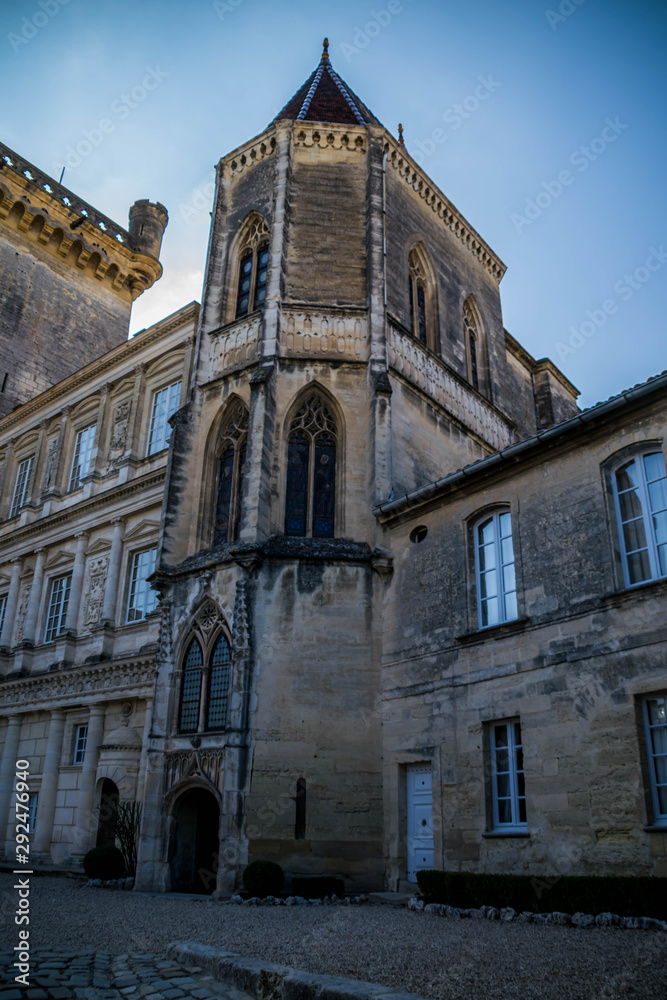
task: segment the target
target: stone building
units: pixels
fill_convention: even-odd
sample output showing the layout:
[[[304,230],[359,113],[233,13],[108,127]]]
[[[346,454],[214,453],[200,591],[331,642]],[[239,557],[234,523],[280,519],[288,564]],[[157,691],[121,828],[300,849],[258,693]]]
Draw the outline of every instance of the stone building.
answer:
[[[664,714],[665,505],[663,376],[581,414],[575,388],[548,359],[536,361],[504,330],[500,302],[501,260],[331,67],[326,45],[318,67],[262,134],[220,159],[200,314],[194,304],[111,350],[64,378],[0,420],[0,447],[5,448],[0,604],[5,590],[0,711],[5,718],[0,825],[9,841],[13,767],[18,754],[30,759],[37,797],[34,850],[43,860],[72,865],[91,844],[109,838],[98,807],[119,797],[144,804],[136,888],[232,891],[248,859],[273,858],[291,874],[342,874],[350,889],[411,885],[420,866],[541,873],[634,871],[664,874],[667,792],[662,779],[667,741]],[[152,246],[140,249],[131,225],[121,244],[157,262],[165,210],[140,201]],[[96,290],[106,274],[83,265],[83,275]],[[14,233],[20,211],[5,220]]]

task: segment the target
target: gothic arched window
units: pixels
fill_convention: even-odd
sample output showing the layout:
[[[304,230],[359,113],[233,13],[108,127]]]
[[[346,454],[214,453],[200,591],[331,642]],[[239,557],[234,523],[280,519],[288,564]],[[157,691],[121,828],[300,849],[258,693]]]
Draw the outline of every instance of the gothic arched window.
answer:
[[[246,457],[248,414],[244,406],[239,402],[232,409],[223,425],[220,443],[216,453],[219,461],[219,469],[215,521],[214,544],[220,544],[235,540],[238,536],[241,515],[242,483]]]
[[[413,334],[425,347],[427,342],[426,323],[426,286],[425,277],[416,253],[414,251],[410,254],[409,265],[409,281],[410,303],[411,329]]]
[[[436,296],[436,284],[433,270],[425,248],[420,242],[411,249],[408,258],[409,310],[408,326],[411,333],[422,344],[432,350],[437,350],[438,339],[436,325],[437,319]]]
[[[478,326],[470,299],[464,303],[463,310],[463,318],[467,365],[467,377],[469,382],[475,389],[479,389],[479,371],[478,367],[479,359],[479,347],[480,349]]]
[[[198,613],[193,624],[193,634],[186,648],[186,652],[182,662],[181,692],[178,725],[179,732],[192,733],[224,729],[227,724],[231,662],[231,648],[225,633],[220,629],[221,618],[219,609],[210,601]]]
[[[239,249],[239,266],[235,317],[239,318],[246,315],[250,312],[263,307],[265,301],[269,254],[269,230],[264,220],[257,216],[250,222]]]
[[[285,534],[293,536],[334,537],[337,429],[333,414],[317,393],[310,393],[290,423],[288,442],[286,489]]]

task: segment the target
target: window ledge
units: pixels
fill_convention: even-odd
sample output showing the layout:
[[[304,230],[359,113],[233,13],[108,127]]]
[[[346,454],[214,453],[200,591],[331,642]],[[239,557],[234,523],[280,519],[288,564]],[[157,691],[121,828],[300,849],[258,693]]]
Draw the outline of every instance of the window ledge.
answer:
[[[667,834],[667,822],[660,823],[656,823],[644,826],[642,831],[649,833],[658,833]]]
[[[528,838],[532,835],[526,830],[513,829],[511,830],[499,830],[487,831],[482,834],[484,838],[488,839],[507,838],[511,837]]]
[[[482,628],[456,636],[456,641],[462,644],[466,644],[485,641],[487,638],[492,639],[502,638],[506,635],[512,634],[523,630],[529,622],[529,618],[524,616],[492,626]]]
[[[654,579],[602,595],[601,600],[613,606],[629,601],[643,600],[648,591],[659,595],[667,593],[667,577],[661,577]]]

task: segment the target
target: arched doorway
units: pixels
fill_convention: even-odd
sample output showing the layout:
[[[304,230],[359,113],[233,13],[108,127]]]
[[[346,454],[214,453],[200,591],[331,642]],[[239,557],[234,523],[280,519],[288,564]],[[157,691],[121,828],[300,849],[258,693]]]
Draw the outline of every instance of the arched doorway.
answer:
[[[219,841],[219,806],[213,794],[202,788],[192,788],[181,795],[175,803],[172,816],[169,849],[169,860],[172,891],[205,894],[211,894],[216,888]]]
[[[112,780],[105,778],[102,783],[99,805],[98,824],[96,842],[96,846],[115,845],[115,831],[119,799],[119,790],[117,786]]]

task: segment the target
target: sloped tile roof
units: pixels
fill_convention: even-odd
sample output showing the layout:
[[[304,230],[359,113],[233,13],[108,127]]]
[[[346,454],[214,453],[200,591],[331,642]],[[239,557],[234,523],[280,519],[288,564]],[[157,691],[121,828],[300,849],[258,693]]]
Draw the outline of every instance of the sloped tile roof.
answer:
[[[323,54],[318,67],[272,121],[288,119],[299,121],[322,122],[352,125],[381,124],[378,120],[332,68],[328,54],[328,42],[325,38]]]

